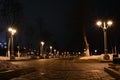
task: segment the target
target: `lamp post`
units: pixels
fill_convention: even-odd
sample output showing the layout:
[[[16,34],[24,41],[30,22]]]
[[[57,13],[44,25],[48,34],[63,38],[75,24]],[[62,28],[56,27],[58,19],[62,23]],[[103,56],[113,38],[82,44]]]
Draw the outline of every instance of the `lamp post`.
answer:
[[[20,57],[20,53],[19,49],[20,51],[20,46],[18,44],[17,49],[18,47],[18,52],[17,53],[18,57]]]
[[[104,51],[106,55],[107,53],[107,31],[108,27],[111,27],[112,23],[112,21],[106,21],[108,22],[105,21],[101,22],[103,21],[99,21],[98,20],[97,25],[103,29],[104,35]]]
[[[11,33],[11,55],[10,56],[13,57],[14,56],[14,44],[13,44],[13,38],[14,38],[14,35],[16,33],[16,29],[13,28],[11,28],[12,27],[8,28],[8,30]],[[8,43],[8,54],[9,54],[9,49],[10,49],[10,41],[9,41],[9,43]],[[9,39],[10,40],[10,39]]]
[[[43,41],[39,43],[41,44],[40,50],[40,53],[43,58],[44,56],[44,52],[43,47],[45,43]]]
[[[8,40],[8,47],[7,56],[10,57],[10,37]]]
[[[52,53],[52,46],[50,46],[50,56]]]
[[[54,59],[56,56],[56,49],[54,49]]]

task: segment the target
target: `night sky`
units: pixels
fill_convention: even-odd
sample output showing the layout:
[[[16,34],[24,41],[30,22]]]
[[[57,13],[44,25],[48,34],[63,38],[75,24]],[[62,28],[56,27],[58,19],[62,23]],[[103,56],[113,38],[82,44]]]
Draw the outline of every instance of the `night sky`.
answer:
[[[86,34],[90,49],[91,52],[93,52],[96,48],[100,54],[101,53],[104,51],[103,39],[103,33],[102,29],[98,28],[96,25],[96,21],[100,19],[101,20],[106,20],[111,19],[114,23],[114,25],[110,28],[107,30],[108,44],[108,49],[110,53],[112,49],[116,44],[118,53],[120,50],[120,27],[119,29],[120,23],[120,4],[119,6],[120,1],[118,0],[17,0],[20,4],[22,8],[21,10],[22,12],[21,17],[22,15],[22,20],[20,25],[17,28],[21,34],[19,33],[16,34],[16,36],[18,35],[22,37],[18,38],[16,37],[17,42],[18,40],[18,44],[20,41],[22,46],[27,46],[27,42],[29,45],[30,43],[32,47],[39,47],[39,42],[42,40],[46,42],[46,45],[53,45],[53,47],[59,50],[64,51],[81,51],[84,49],[85,45],[83,35],[84,32]],[[4,32],[3,33],[2,31],[1,36],[2,37]],[[3,39],[1,38],[1,39],[2,41]],[[27,35],[27,40],[26,38]]]

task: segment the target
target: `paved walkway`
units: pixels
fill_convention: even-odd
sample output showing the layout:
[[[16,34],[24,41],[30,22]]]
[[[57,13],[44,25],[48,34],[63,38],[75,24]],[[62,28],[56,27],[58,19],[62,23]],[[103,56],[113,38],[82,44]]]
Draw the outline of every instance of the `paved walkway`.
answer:
[[[104,67],[108,66],[108,63],[76,63],[71,60],[63,59],[56,59],[52,60],[45,60],[43,61],[39,60],[28,62],[26,60],[26,64],[29,64],[30,67],[30,64],[33,68],[33,66],[37,68],[35,69],[38,69],[38,71],[28,74],[24,75],[22,75],[19,77],[11,79],[12,80],[116,80],[116,79],[112,77],[108,74],[105,72],[104,71]],[[20,64],[25,64],[25,62],[21,62]]]

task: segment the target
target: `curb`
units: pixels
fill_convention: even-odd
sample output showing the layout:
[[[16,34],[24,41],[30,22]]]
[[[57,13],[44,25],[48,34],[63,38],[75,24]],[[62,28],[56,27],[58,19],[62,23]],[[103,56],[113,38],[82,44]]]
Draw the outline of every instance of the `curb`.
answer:
[[[115,70],[108,67],[105,67],[104,70],[106,72],[115,78],[120,80],[120,74],[117,70],[116,72]]]
[[[14,77],[18,77],[18,76],[22,75],[36,71],[34,68],[26,68],[28,69],[24,69],[12,70],[4,71],[0,72],[0,80],[8,80]]]

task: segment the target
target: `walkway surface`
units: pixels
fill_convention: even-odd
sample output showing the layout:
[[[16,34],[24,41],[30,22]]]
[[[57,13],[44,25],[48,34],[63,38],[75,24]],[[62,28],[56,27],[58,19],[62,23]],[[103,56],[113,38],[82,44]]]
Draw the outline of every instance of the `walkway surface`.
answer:
[[[12,80],[116,80],[116,79],[112,77],[108,74],[105,72],[104,71],[104,67],[107,67],[108,65],[108,63],[91,62],[89,63],[90,62],[85,63],[87,62],[74,62],[74,60],[66,59],[46,59],[42,60],[37,60],[27,61],[11,62],[14,64],[21,65],[25,67],[34,67],[38,70],[35,72],[34,72],[24,75],[22,75],[18,77],[11,79]]]

